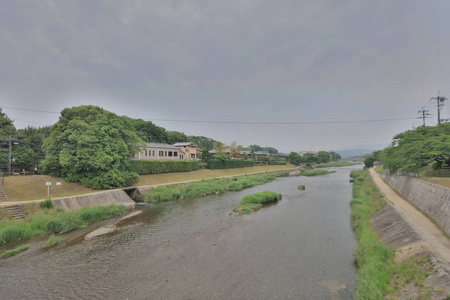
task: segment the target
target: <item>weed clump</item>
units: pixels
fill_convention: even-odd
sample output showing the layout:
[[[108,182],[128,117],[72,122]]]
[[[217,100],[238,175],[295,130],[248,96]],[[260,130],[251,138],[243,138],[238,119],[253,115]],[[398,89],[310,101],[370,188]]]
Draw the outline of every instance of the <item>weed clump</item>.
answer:
[[[281,200],[282,195],[277,193],[268,191],[264,191],[250,195],[244,196],[239,204],[233,211],[239,215],[248,214],[252,211],[258,211],[262,206],[264,204]]]
[[[41,204],[39,204],[42,209],[50,209],[54,207],[54,205],[51,199],[46,199],[45,201],[41,202],[39,203]]]
[[[60,237],[53,234],[48,238],[48,240],[46,246],[47,247],[52,247],[60,243],[61,242],[61,238]]]
[[[305,185],[300,185],[296,188],[299,190],[305,190]]]

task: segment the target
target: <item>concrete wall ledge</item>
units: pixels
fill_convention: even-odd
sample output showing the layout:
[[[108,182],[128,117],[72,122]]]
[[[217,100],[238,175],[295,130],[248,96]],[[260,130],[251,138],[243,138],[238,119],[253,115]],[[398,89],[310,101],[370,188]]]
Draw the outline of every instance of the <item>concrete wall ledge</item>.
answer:
[[[382,177],[396,192],[413,204],[423,212],[430,216],[443,230],[446,234],[450,235],[450,189],[417,178],[413,178],[408,176],[398,176],[394,175],[392,176],[382,175]]]
[[[85,206],[90,206],[109,205],[113,204],[118,205],[123,205],[127,207],[133,207],[136,203],[130,198],[126,192],[121,189],[115,189],[117,190],[106,191],[81,195],[67,197],[57,198],[52,199],[53,203],[58,207],[62,208],[67,211],[81,208]]]

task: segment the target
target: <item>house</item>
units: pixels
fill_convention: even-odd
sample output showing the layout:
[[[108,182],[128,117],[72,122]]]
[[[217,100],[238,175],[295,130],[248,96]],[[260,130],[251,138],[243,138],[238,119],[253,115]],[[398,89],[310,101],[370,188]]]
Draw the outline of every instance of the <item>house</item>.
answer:
[[[197,157],[198,147],[191,142],[178,142],[173,145],[174,146],[178,148],[182,151],[188,155],[188,159],[193,159],[193,160],[197,159]]]
[[[131,159],[138,160],[188,160],[190,156],[188,152],[184,152],[183,150],[176,146],[167,144],[159,143],[147,143],[145,147],[141,147],[141,152],[134,154]]]

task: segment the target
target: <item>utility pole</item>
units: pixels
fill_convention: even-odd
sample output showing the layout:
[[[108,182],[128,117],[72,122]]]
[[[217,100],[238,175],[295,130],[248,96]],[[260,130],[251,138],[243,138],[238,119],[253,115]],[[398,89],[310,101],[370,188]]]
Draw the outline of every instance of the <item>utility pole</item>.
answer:
[[[423,125],[424,127],[426,126],[425,123],[425,118],[427,118],[427,116],[431,115],[428,113],[429,111],[424,109],[423,107],[422,110],[418,111],[419,114],[420,112],[422,116],[416,118],[421,119],[422,117],[423,121]]]
[[[11,161],[12,145],[12,136],[10,133],[9,141],[9,145],[8,162],[8,172],[10,176],[11,173]]]
[[[438,119],[438,124],[440,124],[441,123],[440,112],[442,106],[444,106],[444,101],[449,99],[439,95],[440,92],[438,90],[438,96],[436,97],[432,97],[431,100],[436,100],[437,105]]]

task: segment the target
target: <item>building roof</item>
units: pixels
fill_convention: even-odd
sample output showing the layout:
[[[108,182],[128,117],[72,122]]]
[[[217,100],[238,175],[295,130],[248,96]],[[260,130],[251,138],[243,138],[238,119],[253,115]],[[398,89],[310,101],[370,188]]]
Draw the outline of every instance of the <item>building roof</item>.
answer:
[[[163,143],[147,143],[146,146],[148,148],[165,148],[180,150],[179,148],[172,145],[167,144]]]

